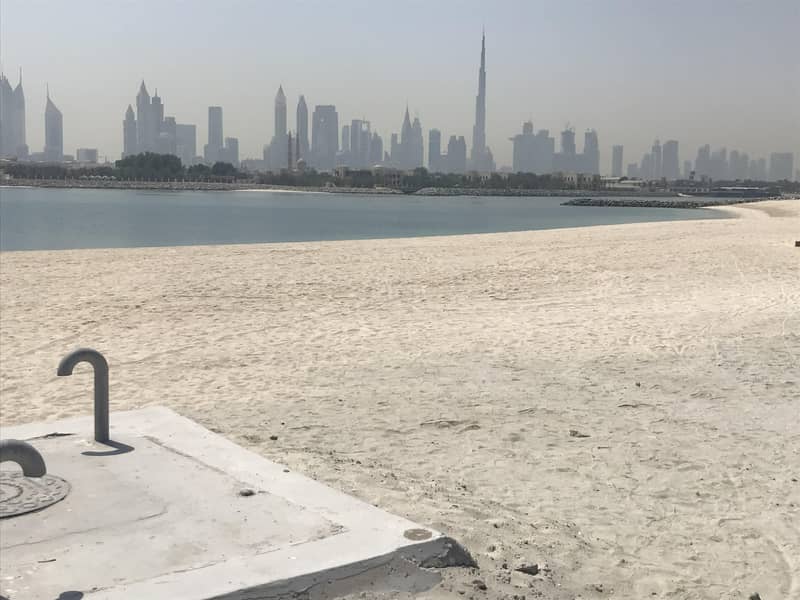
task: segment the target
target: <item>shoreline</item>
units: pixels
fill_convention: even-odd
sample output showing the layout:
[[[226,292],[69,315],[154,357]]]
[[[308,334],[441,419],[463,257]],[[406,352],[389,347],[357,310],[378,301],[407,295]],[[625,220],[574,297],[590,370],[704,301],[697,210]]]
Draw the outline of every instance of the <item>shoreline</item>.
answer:
[[[319,193],[361,195],[388,195],[422,197],[561,197],[574,199],[564,204],[591,206],[625,206],[650,207],[694,208],[720,204],[733,204],[742,202],[775,199],[770,197],[748,198],[718,198],[705,196],[681,197],[675,191],[559,189],[555,190],[500,188],[424,188],[411,193],[392,188],[306,187],[268,184],[221,182],[175,181],[167,182],[159,181],[57,180],[26,180],[8,180],[0,184],[0,188],[83,189],[114,190],[134,190],[175,192],[184,191],[278,192],[289,193]]]

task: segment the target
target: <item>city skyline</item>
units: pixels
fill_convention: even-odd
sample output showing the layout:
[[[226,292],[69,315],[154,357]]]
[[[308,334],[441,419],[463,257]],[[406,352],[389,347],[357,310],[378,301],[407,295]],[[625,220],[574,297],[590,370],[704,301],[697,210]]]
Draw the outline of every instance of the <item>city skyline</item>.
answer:
[[[292,108],[303,93],[311,114],[315,105],[335,105],[343,123],[362,117],[388,142],[406,105],[427,127],[464,137],[472,147],[478,58],[477,38],[485,24],[487,39],[487,142],[499,167],[512,164],[510,137],[520,131],[520,124],[531,119],[535,128],[560,132],[567,122],[599,131],[602,170],[610,170],[611,145],[623,144],[629,157],[643,155],[657,138],[680,140],[682,148],[693,149],[708,143],[715,147],[744,148],[752,155],[768,157],[771,152],[800,152],[800,102],[798,98],[798,42],[793,33],[800,9],[796,2],[771,2],[769,10],[747,3],[687,2],[630,4],[612,1],[598,14],[581,3],[445,2],[426,7],[425,19],[419,19],[420,3],[353,2],[364,18],[353,24],[341,7],[315,2],[274,5],[238,1],[222,14],[209,3],[194,3],[191,27],[176,27],[186,16],[179,3],[143,2],[121,6],[84,0],[64,5],[33,0],[5,0],[2,5],[1,66],[10,77],[24,66],[29,147],[43,147],[44,86],[48,81],[64,115],[64,146],[70,154],[78,147],[97,147],[102,155],[117,158],[122,148],[121,116],[131,97],[131,87],[143,79],[156,85],[180,122],[196,124],[198,143],[207,139],[205,111],[210,104],[226,107],[226,128],[239,135],[241,157],[259,157],[273,132],[272,98],[281,83]],[[53,52],[64,58],[54,70]],[[397,37],[409,29],[417,33],[411,38]],[[45,6],[49,19],[39,18]]]

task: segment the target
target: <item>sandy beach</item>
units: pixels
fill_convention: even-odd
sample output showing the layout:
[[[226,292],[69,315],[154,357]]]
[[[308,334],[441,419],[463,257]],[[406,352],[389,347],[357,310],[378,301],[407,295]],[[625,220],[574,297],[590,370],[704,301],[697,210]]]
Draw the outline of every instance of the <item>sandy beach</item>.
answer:
[[[257,245],[1,253],[0,263],[0,423],[7,425],[90,413],[92,381],[85,364],[71,378],[56,378],[58,359],[77,346],[95,347],[107,356],[111,369],[112,411],[162,404],[298,472],[458,539],[477,559],[480,570],[448,569],[424,598],[594,598],[745,599],[757,592],[763,600],[800,598],[800,247],[800,202],[786,199],[723,208],[736,218],[430,238]],[[513,570],[521,562],[540,566],[536,576]]]

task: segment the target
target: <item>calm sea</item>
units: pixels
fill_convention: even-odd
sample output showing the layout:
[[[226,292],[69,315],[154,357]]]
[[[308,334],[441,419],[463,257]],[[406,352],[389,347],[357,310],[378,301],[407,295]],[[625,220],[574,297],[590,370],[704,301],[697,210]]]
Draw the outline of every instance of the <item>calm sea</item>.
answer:
[[[560,206],[566,198],[458,197],[430,197],[251,191],[221,192],[158,192],[127,190],[101,190],[14,188],[0,188],[0,250],[42,250],[86,248],[164,246],[386,238],[531,230],[654,221],[721,218],[717,211],[680,209],[577,207]]]

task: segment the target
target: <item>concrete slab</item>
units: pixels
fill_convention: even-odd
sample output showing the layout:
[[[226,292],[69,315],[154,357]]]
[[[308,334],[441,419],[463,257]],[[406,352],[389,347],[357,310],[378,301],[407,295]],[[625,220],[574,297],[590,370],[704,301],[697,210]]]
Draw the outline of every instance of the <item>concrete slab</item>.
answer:
[[[0,520],[0,593],[9,600],[86,598],[91,600],[131,598],[166,599],[324,597],[372,586],[389,586],[399,576],[407,587],[424,589],[437,581],[417,567],[468,564],[471,559],[456,543],[438,532],[390,514],[277,465],[162,407],[112,414],[112,448],[92,441],[92,417],[1,428],[0,437],[30,441],[43,455],[49,473],[66,479],[72,488],[65,499],[42,510]],[[4,462],[5,470],[17,468]]]

